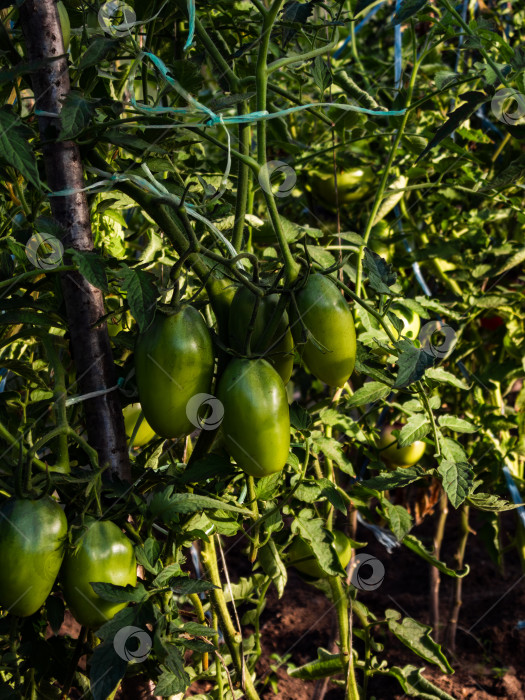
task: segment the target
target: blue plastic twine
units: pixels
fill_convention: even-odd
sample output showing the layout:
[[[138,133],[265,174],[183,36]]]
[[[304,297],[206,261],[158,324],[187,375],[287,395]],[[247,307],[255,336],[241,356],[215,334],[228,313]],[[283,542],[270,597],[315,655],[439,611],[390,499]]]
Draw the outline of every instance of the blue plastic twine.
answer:
[[[189,22],[188,37],[184,47],[184,51],[186,51],[192,46],[194,37],[195,29],[196,13],[195,0],[188,0],[187,5],[188,10]]]

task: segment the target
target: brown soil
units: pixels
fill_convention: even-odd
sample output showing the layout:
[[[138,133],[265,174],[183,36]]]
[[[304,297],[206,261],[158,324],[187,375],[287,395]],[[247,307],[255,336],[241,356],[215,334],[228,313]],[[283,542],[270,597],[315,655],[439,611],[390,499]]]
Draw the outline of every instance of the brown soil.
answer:
[[[381,638],[386,650],[379,658],[388,658],[390,664],[403,667],[408,664],[426,667],[425,677],[456,699],[491,700],[498,697],[513,700],[525,700],[525,630],[516,630],[516,623],[525,617],[525,582],[515,549],[510,549],[505,557],[503,573],[492,563],[480,538],[474,535],[469,538],[466,561],[472,569],[463,582],[463,603],[460,614],[455,654],[445,651],[455,673],[447,676],[436,667],[423,661],[388,633]],[[261,620],[263,655],[258,665],[258,675],[269,680],[262,694],[264,699],[291,700],[336,700],[343,697],[343,690],[331,683],[324,689],[322,682],[305,682],[290,678],[286,673],[287,664],[301,665],[316,658],[318,646],[335,650],[333,644],[337,634],[335,616],[329,602],[322,592],[304,582],[292,569],[283,598],[279,600],[273,587],[269,593],[268,603]],[[429,579],[428,565],[404,547],[397,548],[390,556],[369,532],[360,527],[357,534],[360,541],[369,541],[365,550],[381,560],[386,570],[384,582],[377,591],[360,593],[359,598],[377,617],[381,617],[387,608],[392,608],[421,622],[429,623],[428,600]],[[369,681],[368,698],[379,700],[400,700],[407,697],[395,680],[383,677]],[[446,626],[454,595],[454,579],[442,575],[441,594],[442,638],[446,633]],[[443,559],[452,566],[457,543],[454,533],[459,532],[459,521],[456,513],[451,513],[447,525],[447,540],[443,549]],[[429,518],[413,532],[429,547],[433,520]],[[503,516],[503,531],[513,529],[515,516],[511,513]],[[232,568],[244,566],[234,550],[231,557]]]

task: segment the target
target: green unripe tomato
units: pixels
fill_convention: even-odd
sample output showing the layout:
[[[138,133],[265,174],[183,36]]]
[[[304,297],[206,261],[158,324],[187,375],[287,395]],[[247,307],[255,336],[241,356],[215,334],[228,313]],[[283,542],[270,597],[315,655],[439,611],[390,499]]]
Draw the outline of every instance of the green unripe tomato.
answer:
[[[224,408],[224,418],[220,429],[227,450],[237,463],[247,474],[259,478],[282,470],[288,458],[290,443],[290,421],[286,390],[281,378],[277,372],[265,359],[234,359],[229,364],[219,381],[217,395]]]
[[[419,462],[426,450],[426,443],[422,441],[417,441],[405,447],[398,446],[396,438],[392,434],[392,430],[401,428],[403,426],[389,425],[382,429],[378,443],[381,458],[393,467],[409,467]]]
[[[342,387],[349,379],[354,369],[356,353],[356,337],[353,316],[347,303],[335,284],[326,276],[319,274],[311,274],[305,286],[296,293],[297,308],[303,323],[319,344],[327,350],[323,351],[309,339],[302,345],[298,345],[298,350],[308,369],[318,379],[333,387]],[[302,340],[302,325],[295,311],[292,321],[292,331],[297,344]]]
[[[398,317],[403,323],[403,330],[401,331],[401,335],[406,336],[412,339],[417,339],[421,325],[419,315],[407,307],[402,305],[398,305],[390,308],[390,311]],[[387,317],[386,320],[395,337],[397,337],[397,332]]]
[[[129,443],[136,424],[142,411],[140,403],[134,403],[124,407],[123,411],[126,434]],[[155,437],[155,433],[144,417],[143,417],[135,437],[133,444],[136,447],[141,447],[149,442]]]
[[[196,395],[209,393],[214,370],[214,356],[211,336],[202,316],[196,309],[190,306],[184,306],[174,314],[167,315],[158,311],[152,325],[138,337],[135,348],[135,364],[138,393],[144,416],[154,431],[163,438],[175,438],[189,434],[197,427],[188,417],[186,412],[188,401]]]
[[[59,504],[52,498],[46,496],[38,500],[18,499],[9,499],[0,506],[0,558],[2,562],[3,570],[0,580],[0,606],[5,610],[15,615],[26,617],[35,613],[44,603],[51,591],[61,566],[67,534],[67,520]]]
[[[61,579],[65,600],[75,618],[81,625],[95,629],[114,616],[128,604],[117,603],[106,601],[94,592],[91,583],[100,582],[123,586],[130,585],[135,587],[137,579],[135,554],[131,542],[114,523],[107,521],[99,521],[89,518],[86,522],[87,530],[82,536],[76,550],[68,552],[64,560]]]
[[[328,576],[322,569],[316,559],[312,549],[308,543],[300,537],[296,537],[293,542],[288,552],[289,560],[289,564],[301,572],[315,579],[324,578]],[[334,547],[342,567],[345,568],[349,564],[352,554],[352,549],[350,540],[344,533],[339,530],[333,530],[334,539],[332,546]]]
[[[321,203],[329,208],[334,208],[338,201],[340,205],[347,204],[361,199],[370,191],[371,183],[374,177],[373,170],[369,167],[359,167],[351,168],[337,175],[337,199],[336,194],[335,178],[333,173],[322,173],[318,171],[314,171],[310,173],[310,187],[314,197],[319,197]]]
[[[69,16],[66,8],[62,0],[58,1],[57,6],[63,38],[64,48],[66,52],[68,51],[70,42],[70,38],[71,30]]]
[[[250,353],[255,354],[260,354],[277,370],[285,384],[289,381],[293,370],[293,339],[289,328],[288,313],[284,311],[274,332],[271,337],[267,337],[266,330],[271,322],[279,301],[279,294],[273,294],[259,299],[253,330],[250,337]],[[240,286],[231,303],[228,325],[231,347],[241,353],[245,351],[248,331],[257,300],[256,296],[246,286]]]

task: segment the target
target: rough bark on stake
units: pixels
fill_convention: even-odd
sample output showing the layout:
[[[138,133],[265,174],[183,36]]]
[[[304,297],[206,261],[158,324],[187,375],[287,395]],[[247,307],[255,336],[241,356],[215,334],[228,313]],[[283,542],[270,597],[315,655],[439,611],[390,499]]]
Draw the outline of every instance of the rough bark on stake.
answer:
[[[105,313],[102,292],[93,286],[79,273],[68,273],[61,278],[79,392],[83,394],[111,387],[116,384],[116,376],[106,324],[94,328],[93,324]],[[64,49],[58,12],[55,0],[26,0],[20,7],[20,20],[27,46],[28,60],[40,62],[57,56],[55,61],[44,63],[31,75],[36,109],[51,115],[59,114],[64,100],[70,91],[68,64]],[[101,466],[109,464],[111,473],[130,481],[130,470],[123,418],[117,392],[113,392],[83,402],[89,443],[97,450]],[[60,117],[38,115],[48,185],[53,192],[84,187],[83,169],[77,144],[69,141],[61,142],[56,140],[61,128]],[[66,232],[63,242],[65,248],[71,247],[81,251],[92,251],[93,245],[89,210],[85,192],[50,198],[53,216]]]

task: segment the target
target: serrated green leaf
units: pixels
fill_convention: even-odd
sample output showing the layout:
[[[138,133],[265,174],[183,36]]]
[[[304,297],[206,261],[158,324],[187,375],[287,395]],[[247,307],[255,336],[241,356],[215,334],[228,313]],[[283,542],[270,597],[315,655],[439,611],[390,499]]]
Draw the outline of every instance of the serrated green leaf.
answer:
[[[422,414],[418,414],[410,417],[405,425],[401,429],[398,438],[398,445],[401,447],[405,447],[421,439],[430,431],[431,425],[426,415]]]
[[[465,565],[464,569],[457,571],[450,569],[447,565],[436,558],[433,553],[427,550],[420,541],[414,536],[408,533],[403,540],[403,544],[409,549],[414,552],[423,559],[443,573],[454,578],[463,578],[469,573],[470,569],[468,565]]]
[[[130,602],[142,602],[146,597],[146,590],[140,582],[136,587],[129,585],[125,586],[119,586],[114,584],[101,582],[90,582],[92,588],[97,595],[104,600],[117,603]]]
[[[466,501],[476,508],[480,510],[492,512],[500,512],[514,509],[519,507],[524,504],[515,504],[507,501],[494,494],[491,494],[480,492],[469,495]]]
[[[455,432],[468,433],[472,433],[477,432],[478,428],[470,422],[452,415],[443,415],[438,418],[439,425],[444,428],[447,428]]]
[[[432,628],[417,621],[412,618],[408,617],[403,618],[401,624],[398,620],[401,618],[401,614],[396,610],[388,609],[385,613],[389,629],[399,640],[423,659],[438,666],[443,673],[453,673],[453,670],[448,661],[441,650],[441,646],[435,642],[430,636]]]
[[[381,473],[377,476],[362,482],[362,485],[371,489],[382,491],[405,486],[427,476],[423,469],[414,466],[407,468],[399,468],[393,471]]]
[[[271,539],[258,550],[258,560],[263,570],[272,580],[277,590],[279,599],[283,596],[284,590],[288,579],[287,574],[287,570],[280,556],[274,541]]]
[[[39,178],[36,158],[28,138],[26,129],[16,114],[6,109],[0,109],[0,160],[13,167],[23,175],[23,177],[33,184],[37,189],[42,190],[42,185]]]
[[[131,313],[137,322],[139,327],[140,332],[144,332],[152,322],[155,315],[157,292],[154,282],[153,275],[142,270],[138,270],[122,265],[120,269],[120,274],[123,280],[122,285],[123,290],[127,295],[127,299]]]
[[[103,291],[108,291],[108,284],[105,270],[102,258],[95,252],[90,252],[68,249],[67,251],[71,256],[74,263],[78,268],[79,272],[83,275],[90,284]]]
[[[468,390],[469,386],[465,382],[446,370],[440,367],[427,369],[425,376],[427,379],[431,379],[440,383],[446,383],[463,390]]]
[[[363,387],[359,388],[349,399],[347,403],[347,408],[353,408],[368,404],[373,403],[387,397],[391,391],[392,388],[380,382],[373,381],[365,383]]]
[[[409,340],[401,340],[396,343],[396,346],[401,353],[396,362],[399,369],[394,388],[404,388],[415,382],[420,380],[428,369],[432,367],[435,359],[432,355],[419,348],[415,347]]]
[[[472,469],[468,463],[458,463],[447,460],[443,460],[438,467],[438,471],[442,477],[442,483],[448,497],[454,508],[458,508],[467,497],[472,487],[473,479]]]
[[[113,643],[103,643],[96,647],[90,661],[90,687],[93,700],[107,700],[123,678],[127,667],[127,661],[120,656],[116,651]]]
[[[292,526],[309,545],[314,553],[315,557],[323,571],[329,575],[334,576],[338,576],[344,573],[334,547],[332,545],[332,534],[324,528],[324,522],[321,518],[317,518],[312,510],[308,509],[302,509],[293,522]]]
[[[95,104],[92,100],[87,100],[83,95],[74,91],[70,91],[66,97],[61,112],[61,130],[58,138],[62,141],[75,139],[78,136],[88,127],[95,112]]]
[[[394,505],[385,499],[384,504],[386,507],[386,515],[389,521],[391,529],[398,541],[402,541],[403,539],[408,533],[412,527],[413,522],[411,516],[403,506],[398,505]]]

